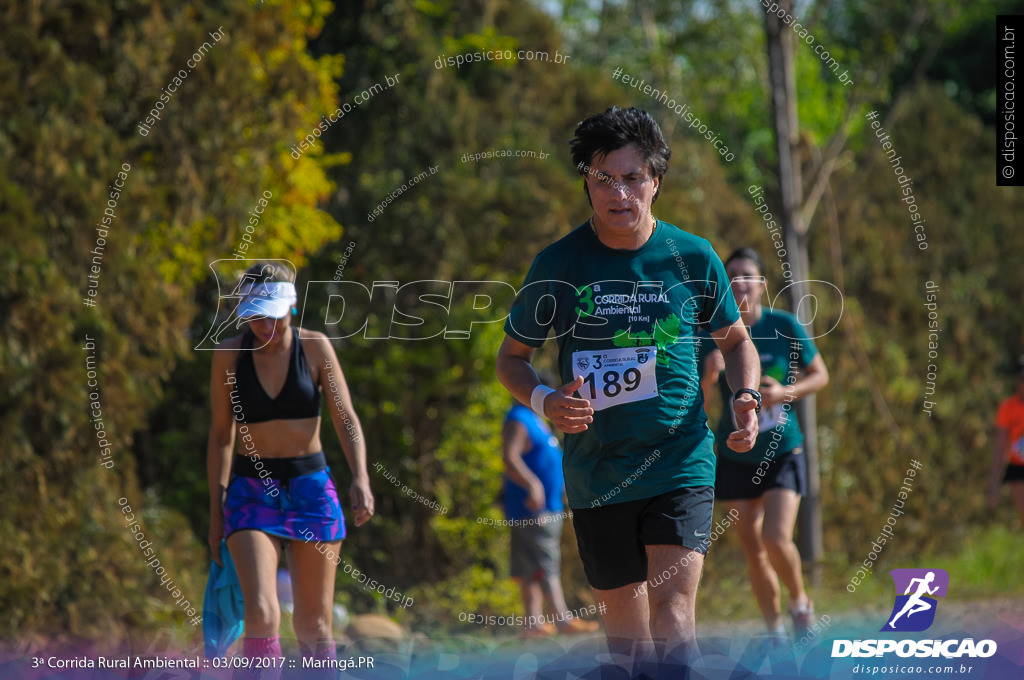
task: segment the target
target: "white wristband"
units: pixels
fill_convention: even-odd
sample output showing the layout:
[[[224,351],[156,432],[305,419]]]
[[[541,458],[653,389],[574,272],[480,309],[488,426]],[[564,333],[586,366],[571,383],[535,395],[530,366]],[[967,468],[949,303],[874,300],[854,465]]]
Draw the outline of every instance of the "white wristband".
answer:
[[[531,407],[536,413],[542,417],[546,417],[544,411],[544,404],[546,396],[556,391],[540,383],[533,391],[530,399]]]

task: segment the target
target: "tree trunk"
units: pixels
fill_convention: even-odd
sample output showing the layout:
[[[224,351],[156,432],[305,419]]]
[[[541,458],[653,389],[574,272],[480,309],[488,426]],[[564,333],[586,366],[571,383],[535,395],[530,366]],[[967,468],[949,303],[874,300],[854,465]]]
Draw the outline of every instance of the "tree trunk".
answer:
[[[779,186],[782,202],[782,220],[786,257],[791,269],[793,285],[787,286],[791,307],[812,337],[813,332],[809,322],[815,309],[811,304],[800,304],[807,294],[808,263],[806,237],[808,226],[802,222],[801,209],[803,200],[800,164],[798,153],[799,137],[793,44],[793,34],[776,14],[772,13],[765,16],[766,36],[774,129],[779,165]],[[811,582],[818,586],[820,581],[819,566],[823,551],[820,506],[820,488],[814,395],[809,395],[796,404],[796,413],[804,435],[804,453],[807,466],[807,493],[799,514],[798,546],[804,560],[812,565]],[[792,1],[780,0],[778,4],[786,12],[792,15]]]

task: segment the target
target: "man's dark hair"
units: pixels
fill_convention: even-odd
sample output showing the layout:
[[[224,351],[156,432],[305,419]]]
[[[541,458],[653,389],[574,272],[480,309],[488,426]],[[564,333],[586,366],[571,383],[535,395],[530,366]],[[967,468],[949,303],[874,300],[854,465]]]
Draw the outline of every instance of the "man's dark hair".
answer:
[[[591,166],[595,158],[602,157],[632,143],[636,144],[653,177],[659,180],[659,185],[652,202],[657,200],[660,191],[660,180],[667,170],[671,152],[656,121],[644,110],[632,107],[625,110],[613,105],[602,113],[593,115],[578,123],[573,138],[570,142],[573,162],[580,175],[586,176],[586,166]],[[584,191],[590,198],[584,181]]]
[[[763,276],[764,270],[762,261],[758,254],[751,247],[740,247],[732,252],[726,260],[724,266],[728,267],[729,263],[737,259],[746,259],[752,261],[756,266],[759,274]]]

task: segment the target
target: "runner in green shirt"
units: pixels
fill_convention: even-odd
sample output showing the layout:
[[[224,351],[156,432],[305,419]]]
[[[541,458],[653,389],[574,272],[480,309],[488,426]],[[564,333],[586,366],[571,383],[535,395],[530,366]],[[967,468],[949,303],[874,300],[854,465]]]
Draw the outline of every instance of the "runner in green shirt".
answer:
[[[751,248],[739,248],[725,261],[733,292],[742,310],[743,323],[747,325],[760,358],[762,407],[759,417],[759,434],[752,450],[741,454],[722,446],[718,447],[716,497],[739,511],[736,528],[745,552],[752,589],[770,633],[785,636],[781,613],[779,579],[786,585],[795,638],[803,636],[814,622],[813,606],[804,589],[799,552],[792,538],[800,500],[806,489],[806,476],[802,433],[791,403],[826,386],[829,375],[822,359],[797,318],[790,313],[763,307],[760,301],[766,289],[761,260]],[[711,351],[703,362],[705,385],[718,381],[724,407],[718,433],[726,433],[733,427],[728,408],[732,397],[724,377],[719,377],[723,364],[720,352]]]
[[[694,340],[701,329],[708,330],[724,355],[730,384],[738,391],[734,404],[737,426],[726,441],[736,451],[748,451],[756,439],[759,372],[756,352],[744,328],[721,262],[707,242],[653,217],[651,211],[671,154],[656,122],[644,110],[611,108],[580,123],[570,147],[593,211],[590,219],[537,256],[507,320],[497,365],[498,377],[511,393],[566,433],[563,465],[578,546],[595,599],[607,607],[604,621],[610,647],[617,651],[652,647],[652,637],[666,641],[661,661],[687,663],[695,659],[694,602],[711,524],[714,476],[711,433],[705,421]],[[552,330],[558,344],[562,387],[542,385],[530,364],[533,356]]]

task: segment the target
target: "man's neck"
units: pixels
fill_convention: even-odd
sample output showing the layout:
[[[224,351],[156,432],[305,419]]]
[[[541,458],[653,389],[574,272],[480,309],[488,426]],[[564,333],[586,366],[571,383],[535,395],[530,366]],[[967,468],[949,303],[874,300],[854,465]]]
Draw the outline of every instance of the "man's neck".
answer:
[[[610,248],[618,250],[636,250],[643,246],[652,236],[656,226],[656,219],[648,213],[646,219],[641,218],[639,224],[629,231],[615,230],[601,223],[597,216],[592,216],[589,222],[591,228],[603,244]]]

